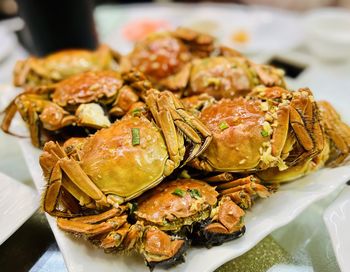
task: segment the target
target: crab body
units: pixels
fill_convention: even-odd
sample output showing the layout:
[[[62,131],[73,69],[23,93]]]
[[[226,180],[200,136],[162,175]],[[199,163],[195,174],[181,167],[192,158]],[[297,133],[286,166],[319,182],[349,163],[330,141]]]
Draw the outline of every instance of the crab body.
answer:
[[[169,92],[160,93],[152,89],[147,93],[146,102],[150,115],[149,119],[144,114],[128,115],[116,122],[108,128],[102,129],[86,139],[71,140],[62,147],[58,143],[48,142],[45,146],[40,161],[45,176],[48,182],[48,188],[45,195],[44,206],[45,211],[52,214],[70,214],[69,209],[63,212],[58,210],[60,199],[61,186],[79,201],[81,206],[101,208],[106,206],[115,205],[134,198],[162,181],[164,177],[170,175],[183,161],[192,159],[202,152],[209,143],[211,139],[209,131],[194,117],[183,111],[182,106],[175,96]],[[187,145],[190,146],[186,155]],[[134,175],[129,175],[131,170]]]
[[[208,171],[248,172],[262,170],[273,167],[277,167],[282,170],[318,155],[323,149],[324,143],[323,132],[320,125],[318,109],[310,91],[301,89],[295,92],[290,92],[278,87],[269,88],[260,87],[247,98],[225,99],[204,108],[201,112],[199,118],[213,133],[213,138],[212,142],[199,158],[190,163],[193,167]]]
[[[187,95],[199,95],[205,93],[218,99],[225,98],[232,98],[246,95],[255,87],[259,85],[270,86],[279,86],[284,87],[285,85],[283,77],[284,73],[280,70],[267,65],[258,65],[241,56],[231,57],[218,56],[216,57],[212,57],[194,60],[192,63],[192,67],[189,80],[189,85],[187,89]]]
[[[17,62],[14,72],[14,86],[34,86],[45,85],[60,81],[73,75],[88,71],[99,71],[113,68],[113,59],[117,57],[117,53],[112,51],[107,45],[102,45],[95,51],[81,50],[77,49],[60,51],[43,58],[39,58],[31,57],[26,60]]]
[[[79,217],[71,219],[58,218],[58,226],[63,230],[88,236],[94,243],[108,251],[124,251],[133,250],[142,254],[147,264],[151,267],[158,265],[173,265],[183,260],[183,255],[190,242],[210,247],[243,236],[245,229],[243,219],[245,212],[227,196],[220,197],[215,188],[203,181],[191,179],[180,179],[160,184],[136,200],[136,211],[129,211],[129,217],[134,217],[135,223],[130,224],[131,220],[127,220],[124,207],[115,208],[100,215]]]
[[[214,49],[213,43],[214,39],[210,36],[187,29],[183,28],[179,28],[174,31],[152,34],[144,40],[137,43],[131,53],[121,59],[121,67],[122,71],[128,71],[133,68],[138,69],[146,75],[157,88],[175,91],[179,91],[185,88],[187,84],[191,67],[191,60],[195,58],[209,56]]]
[[[30,127],[32,143],[36,146],[41,146],[40,137],[40,126],[47,130],[56,132],[67,126],[72,126],[76,125],[82,127],[98,129],[110,126],[110,121],[111,117],[121,117],[128,111],[132,104],[136,103],[139,99],[136,88],[131,87],[133,84],[140,83],[138,87],[144,90],[151,87],[143,76],[138,76],[138,72],[130,72],[134,75],[128,75],[122,76],[118,73],[114,71],[90,71],[75,75],[54,84],[29,88],[15,98],[5,111],[6,114],[2,124],[2,129],[6,132],[8,132],[13,117],[18,109],[23,119]],[[106,116],[104,108],[108,108],[108,116]],[[127,80],[133,76],[133,80]]]

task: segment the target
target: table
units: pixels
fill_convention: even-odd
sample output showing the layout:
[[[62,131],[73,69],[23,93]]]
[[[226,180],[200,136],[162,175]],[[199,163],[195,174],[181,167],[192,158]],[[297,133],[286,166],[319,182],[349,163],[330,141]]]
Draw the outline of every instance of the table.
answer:
[[[296,220],[272,233],[247,253],[217,269],[218,272],[233,271],[340,271],[335,258],[331,243],[322,219],[323,210],[332,202],[339,192],[339,191],[312,205],[299,216]],[[39,209],[27,222],[0,247],[0,266],[3,271],[66,271],[63,259],[45,218]],[[309,68],[304,71],[300,77],[295,80],[289,80],[289,86],[294,87],[307,85],[320,91],[320,96],[330,88],[334,88],[334,82],[338,83],[341,87],[350,89],[350,80],[347,73],[350,69],[350,63],[323,63],[310,55],[302,46],[296,50],[282,54],[283,57],[296,59],[309,64]],[[34,188],[16,139],[0,132],[0,148],[1,152],[0,171]],[[128,6],[121,9],[117,6],[102,6],[97,8],[95,13],[98,30],[102,41],[108,41],[110,33],[119,26],[126,17],[125,12]],[[17,59],[22,58],[27,54],[19,46],[8,59],[0,64],[0,82],[6,84],[10,82],[11,68]],[[264,62],[269,59],[271,55],[254,55],[254,59],[260,62]],[[348,105],[346,100],[343,104],[335,105],[340,111]],[[180,7],[183,5],[175,5],[170,8]]]

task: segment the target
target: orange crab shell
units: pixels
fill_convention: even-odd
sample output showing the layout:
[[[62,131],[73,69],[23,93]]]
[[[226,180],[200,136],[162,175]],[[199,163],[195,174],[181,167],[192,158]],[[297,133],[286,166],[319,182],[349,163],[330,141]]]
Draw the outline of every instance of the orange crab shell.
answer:
[[[158,225],[161,228],[172,228],[163,224],[166,221],[172,222],[184,219],[189,219],[199,215],[207,209],[214,206],[217,202],[218,194],[214,187],[202,181],[191,179],[182,179],[164,183],[158,186],[149,193],[142,196],[138,203],[138,207],[135,213],[139,219],[145,220],[147,222]],[[199,194],[197,195],[191,195],[191,191]]]
[[[190,86],[187,91],[188,91],[189,95],[196,95],[206,93],[218,99],[225,98],[232,98],[247,95],[256,85],[275,86],[284,86],[285,84],[283,78],[284,73],[280,70],[267,65],[258,65],[241,56],[231,57],[225,57],[220,56],[214,57],[194,60],[190,76]]]
[[[62,80],[76,74],[87,71],[98,71],[112,68],[113,59],[116,58],[117,53],[112,51],[107,45],[101,44],[96,51],[92,51],[80,49],[63,50],[52,54],[44,58],[39,58],[31,57],[25,60],[17,62],[14,71],[14,86],[22,86],[26,85],[33,86],[55,82]]]
[[[56,84],[54,88],[55,90],[52,96],[53,102],[63,107],[67,106],[69,104],[71,105],[87,103],[99,100],[99,99],[103,98],[108,101],[109,98],[114,98],[118,90],[123,86],[123,80],[120,74],[114,71],[97,71],[95,72],[87,72],[76,75],[71,77]]]
[[[167,32],[163,33],[156,33],[151,35],[141,42],[137,43],[133,51],[129,55],[128,59],[129,59],[132,67],[135,67],[147,75],[155,79],[161,79],[178,72],[183,66],[186,63],[191,59],[191,55],[184,43]]]
[[[163,177],[164,169],[168,156],[167,149],[162,136],[160,132],[153,123],[144,118],[130,118],[115,122],[109,129],[103,129],[97,132],[94,136],[90,137],[84,145],[79,153],[81,166],[84,171],[105,194],[115,194],[119,196],[126,197],[133,195],[156,182]],[[139,128],[140,140],[140,144],[136,145],[132,145],[132,128]],[[131,170],[130,165],[134,166]],[[130,171],[133,171],[131,176]]]
[[[269,141],[269,137],[263,137],[261,133],[263,129],[263,124],[265,120],[264,115],[266,114],[262,111],[260,101],[252,100],[248,101],[242,98],[237,98],[232,100],[224,99],[217,103],[204,109],[200,115],[200,119],[209,129],[213,134],[213,140],[207,149],[203,152],[201,156],[206,159],[213,168],[219,171],[232,171],[232,164],[240,168],[233,170],[246,169],[254,169],[259,163],[261,156],[258,147],[262,146],[264,142]]]
[[[218,99],[224,97],[228,98],[245,94],[250,90],[251,85],[248,73],[243,69],[236,66],[236,61],[244,63],[244,58],[238,58],[212,57],[212,58],[197,60],[193,62],[190,79],[190,87],[189,92],[192,94],[197,94],[206,93]]]

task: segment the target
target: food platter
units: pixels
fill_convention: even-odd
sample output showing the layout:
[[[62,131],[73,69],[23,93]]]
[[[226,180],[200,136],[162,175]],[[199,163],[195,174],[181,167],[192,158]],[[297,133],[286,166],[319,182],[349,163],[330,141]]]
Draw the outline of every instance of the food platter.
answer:
[[[326,168],[298,180],[289,184],[284,185],[274,194],[270,198],[259,201],[256,204],[247,214],[246,219],[246,224],[247,230],[244,236],[237,240],[225,243],[219,247],[214,247],[210,249],[202,248],[191,248],[186,255],[186,262],[180,265],[174,267],[169,271],[212,271],[221,265],[230,260],[243,254],[253,247],[261,240],[276,229],[289,223],[311,204],[321,199],[345,184],[350,178],[350,166],[343,166],[336,168]],[[69,271],[113,271],[117,270],[126,271],[149,271],[140,257],[110,254],[106,254],[101,250],[80,239],[74,239],[74,237],[59,230],[53,217],[47,216],[48,220],[64,258]],[[37,162],[41,151],[32,146],[29,140],[19,140],[27,164],[36,186],[39,191],[43,189],[45,184],[42,176],[39,164]],[[163,271],[157,268],[153,271]]]
[[[140,97],[145,101],[143,108],[132,109],[130,105],[124,111],[121,107],[107,112],[111,116],[118,110],[126,117],[114,123],[100,124],[98,118],[90,120],[88,111],[78,109],[90,107],[88,103],[93,101],[103,103],[96,98],[81,103],[72,99],[67,102],[78,107],[75,116],[68,116],[60,120],[58,128],[66,126],[91,126],[98,129],[106,128],[87,138],[74,139],[61,149],[58,142],[50,142],[44,146],[45,153],[41,158],[40,163],[47,181],[45,181],[38,162],[41,151],[33,146],[41,146],[40,133],[36,133],[36,122],[29,122],[32,143],[27,139],[18,139],[31,174],[36,186],[41,194],[44,190],[43,208],[47,213],[58,217],[59,229],[54,218],[48,216],[48,220],[70,271],[92,271],[97,269],[106,271],[118,269],[125,271],[148,271],[142,258],[129,254],[104,254],[102,250],[81,239],[76,239],[62,230],[82,235],[102,248],[113,251],[135,249],[142,254],[150,267],[163,262],[171,263],[182,259],[182,251],[189,239],[193,244],[196,240],[205,244],[212,239],[213,243],[220,243],[219,237],[230,240],[245,231],[242,218],[235,214],[233,206],[227,206],[226,211],[222,206],[229,202],[240,209],[248,209],[244,221],[247,230],[243,238],[228,242],[221,246],[208,249],[193,246],[185,255],[186,262],[172,267],[172,271],[192,271],[196,270],[211,271],[228,261],[241,255],[253,247],[268,234],[291,221],[312,203],[328,195],[344,184],[350,177],[350,168],[346,165],[339,165],[348,154],[347,127],[338,126],[341,122],[337,114],[328,110],[322,103],[317,104],[322,108],[319,112],[318,107],[311,91],[303,89],[293,92],[285,89],[282,72],[274,68],[264,69],[258,65],[248,61],[240,63],[234,62],[242,58],[236,51],[223,47],[214,47],[214,38],[184,29],[179,28],[173,32],[166,33],[155,37],[157,41],[172,40],[179,44],[184,43],[179,64],[180,69],[173,74],[166,69],[167,74],[163,75],[158,60],[150,57],[145,59],[137,53],[152,47],[142,44],[129,54],[123,57],[120,65],[126,76],[125,80],[130,86],[141,86],[136,90],[141,93]],[[195,189],[185,187],[184,191],[178,188],[169,189],[168,193],[173,199],[176,194],[174,202],[183,203],[182,197],[199,202],[199,206],[187,205],[186,209],[196,210],[198,216],[203,212],[203,217],[178,217],[167,207],[163,209],[175,219],[161,218],[157,221],[141,221],[140,217],[142,201],[152,199],[145,194],[136,199],[136,212],[133,202],[129,202],[169,175],[175,170],[168,165],[179,166],[181,161],[188,166],[197,169],[197,178],[211,183],[216,187],[209,187],[219,196],[216,202],[206,210],[198,208],[208,204],[207,196]],[[178,81],[173,79],[187,74],[192,69],[190,80],[195,80],[196,73],[210,62],[206,59],[203,67],[198,68],[198,59],[186,64],[181,63],[197,57],[213,53],[211,65],[216,65],[216,61],[225,62],[229,59],[233,62],[225,69],[243,69],[247,64],[247,71],[254,71],[250,76],[256,88],[249,85],[246,89],[253,89],[247,97],[213,102],[210,98],[202,109],[192,108],[199,111],[198,120],[196,114],[190,111],[192,106],[183,106],[176,96],[167,90],[177,91],[186,89],[183,96],[192,96],[198,86],[201,91],[211,92],[206,87],[215,87],[211,98],[219,99],[228,95],[224,89],[217,88],[220,82],[211,80],[203,85],[193,85],[186,80]],[[157,137],[164,137],[169,150],[161,143],[157,145],[164,149],[166,163],[164,169],[160,168],[160,176],[145,173],[150,160],[145,159],[146,167],[139,163],[138,155],[131,156],[132,163],[120,149],[140,150],[142,155],[146,153],[144,149],[155,142],[148,132],[142,135],[148,135],[140,141],[140,128],[134,128],[144,121],[151,127],[156,125]],[[243,121],[230,124],[222,120],[209,129],[209,123],[217,118],[207,109],[236,109],[238,101],[244,105],[254,105],[261,119],[252,122],[252,129],[246,131],[243,127],[251,123]],[[308,175],[293,182],[285,184],[275,193],[276,186],[259,184],[261,180],[244,176],[251,171],[264,170],[268,168],[282,170],[294,165],[303,167],[294,169],[289,180],[304,174]],[[15,108],[19,109],[23,119],[28,121],[32,113],[31,108],[26,108],[27,102],[40,105],[41,100],[23,93],[6,111],[4,131],[8,131]],[[43,110],[39,107],[34,109],[39,112],[52,109],[57,113],[68,114],[59,107],[66,104],[54,98],[60,92],[59,83],[52,90],[55,94],[47,96],[54,102],[44,102]],[[313,160],[317,154],[321,167],[333,151],[340,156],[335,168],[328,167],[311,174]],[[223,171],[243,173],[243,178],[235,184],[237,176],[225,177],[226,183],[218,183],[217,177],[204,175]],[[257,155],[258,161],[250,160],[248,156],[239,159],[239,154],[248,154],[238,148],[245,146],[244,140],[253,145],[252,149]],[[15,80],[16,87],[40,82],[42,75],[33,70],[32,77],[28,75],[28,81]],[[55,122],[56,115],[48,115],[44,113],[39,116],[44,128],[55,131],[55,126],[51,127],[49,122]],[[248,131],[250,136],[256,135],[256,138],[239,137],[233,134],[227,138],[220,138],[220,135],[231,135],[226,131],[235,131],[236,126],[240,127],[239,132]],[[181,145],[172,145],[166,140],[176,136],[180,141],[192,141],[194,149],[187,145],[183,150]],[[85,154],[93,154],[97,156],[92,162],[96,170],[95,174],[86,171],[89,160],[84,160]],[[269,182],[288,181],[273,172],[269,172],[262,180]],[[93,72],[89,71],[76,76],[86,79],[98,74],[96,82],[106,76],[103,72]],[[161,252],[162,245],[166,250],[165,240],[181,246],[176,249],[172,248],[169,254]],[[221,149],[220,153],[211,153],[209,144],[213,137]],[[143,79],[142,73],[128,70],[134,63],[142,71],[149,73],[149,81]],[[119,145],[114,142],[123,125],[127,132]],[[148,238],[152,237],[148,230],[164,233],[150,241],[151,247],[147,248]],[[107,48],[109,62],[104,69],[112,68],[114,53]],[[133,191],[123,190],[124,184],[135,185],[137,181],[141,185]],[[112,216],[105,218],[106,211],[99,215],[102,206],[111,207]],[[228,89],[232,97],[242,90],[242,96],[246,88]],[[225,216],[236,219],[230,222],[232,228],[222,223]],[[252,209],[250,197],[269,197],[265,200],[256,200]],[[176,149],[180,157],[174,160],[170,153],[171,148]],[[166,194],[166,190],[158,190],[162,186],[153,189],[157,196]],[[186,184],[192,183],[183,171],[180,176]],[[125,163],[126,177],[116,166]],[[121,225],[112,220],[119,216],[125,219]],[[128,170],[137,169],[144,175],[130,174]],[[67,84],[72,91],[81,91],[80,87]],[[152,204],[149,212],[159,213],[156,205]],[[153,89],[151,84],[164,89],[164,93]],[[102,233],[98,229],[103,223],[108,228]],[[117,234],[118,228],[126,230],[124,236]],[[341,130],[340,136],[333,136],[334,129]],[[236,111],[228,112],[228,118],[234,118]],[[168,114],[169,119],[158,119],[161,114]],[[99,167],[99,162],[108,162],[106,168]],[[94,139],[104,144],[100,147],[93,144]],[[226,150],[230,160],[226,159],[224,144],[229,143]],[[205,114],[208,110],[209,122],[205,123]],[[343,115],[346,120],[349,115],[348,109]],[[251,113],[247,110],[247,114],[237,115],[243,118]],[[91,197],[92,201],[83,198],[85,194]],[[245,194],[248,199],[246,203],[241,193]],[[189,148],[189,154],[187,159],[185,148]],[[324,140],[328,145],[329,149],[323,147]],[[261,193],[262,186],[266,190],[266,194]],[[274,79],[265,81],[267,75]],[[102,105],[97,105],[103,115]],[[164,189],[171,184],[164,182]],[[235,234],[235,227],[242,226]],[[133,181],[125,183],[125,177]],[[107,158],[104,150],[112,156]],[[69,182],[61,188],[60,183]],[[190,134],[200,132],[201,136]],[[76,197],[71,203],[69,197]],[[212,161],[219,157],[217,164]],[[157,81],[158,76],[165,80]],[[173,224],[174,229],[166,228]],[[153,165],[149,164],[149,169],[153,169]],[[122,178],[115,178],[120,173]],[[231,185],[238,187],[231,190]],[[156,271],[163,271],[158,266]],[[266,84],[274,87],[260,86]],[[174,128],[166,126],[171,123]],[[112,192],[113,186],[118,190]],[[238,146],[230,145],[231,141]],[[325,157],[319,153],[324,151]],[[205,67],[205,72],[211,71]],[[49,73],[47,80],[51,81]],[[242,183],[245,178],[248,183]],[[152,39],[146,41],[153,43]],[[94,227],[98,232],[93,232]],[[33,89],[34,92],[41,89]],[[73,112],[73,106],[69,109]],[[342,145],[347,147],[341,149]],[[85,133],[90,134],[86,129]],[[103,188],[104,184],[109,185]]]

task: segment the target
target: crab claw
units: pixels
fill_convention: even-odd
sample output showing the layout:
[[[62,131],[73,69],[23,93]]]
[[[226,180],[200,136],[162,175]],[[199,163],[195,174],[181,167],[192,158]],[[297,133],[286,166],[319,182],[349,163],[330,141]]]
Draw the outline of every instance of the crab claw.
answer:
[[[186,238],[171,236],[160,230],[156,227],[150,227],[145,230],[143,237],[142,246],[142,253],[148,266],[152,269],[156,266],[170,267],[185,261],[183,255],[189,246],[189,242]]]
[[[212,211],[211,217],[210,219],[195,225],[192,239],[192,243],[196,245],[204,245],[209,248],[213,246],[221,245],[222,243],[241,237],[245,232],[245,228],[243,219],[245,212],[227,196],[224,196],[220,201],[218,207]]]

